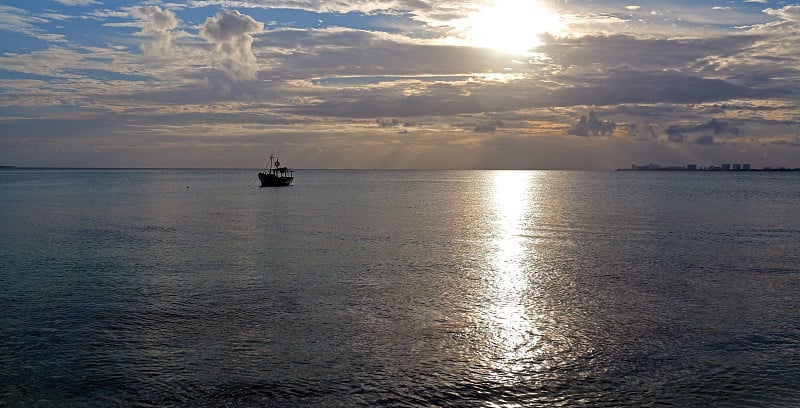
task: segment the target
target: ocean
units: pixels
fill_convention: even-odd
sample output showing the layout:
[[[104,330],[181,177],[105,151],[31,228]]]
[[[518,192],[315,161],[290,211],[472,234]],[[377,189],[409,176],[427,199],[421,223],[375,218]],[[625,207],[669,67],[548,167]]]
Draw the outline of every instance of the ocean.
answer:
[[[800,406],[800,173],[745,172],[403,171],[298,170],[292,187],[259,188],[255,170],[172,170],[12,169],[0,171],[0,406],[278,406],[420,406],[489,407],[546,406],[635,407],[656,405],[749,407]]]

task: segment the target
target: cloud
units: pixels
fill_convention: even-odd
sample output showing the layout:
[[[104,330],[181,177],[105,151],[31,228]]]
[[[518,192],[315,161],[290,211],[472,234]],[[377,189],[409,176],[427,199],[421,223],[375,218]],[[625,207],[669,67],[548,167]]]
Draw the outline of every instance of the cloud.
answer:
[[[101,4],[99,1],[93,0],[53,0],[59,3],[68,6],[86,6],[90,5]]]
[[[800,22],[800,5],[789,5],[779,9],[774,9],[770,8],[763,10],[766,14],[774,16],[779,18],[783,20],[794,22]]]
[[[473,131],[476,133],[491,133],[497,131],[498,127],[502,126],[502,122],[496,120],[489,123],[479,124],[473,127]]]
[[[763,41],[765,37],[758,35],[738,35],[734,36],[694,38],[640,38],[630,35],[596,35],[577,37],[565,37],[541,36],[544,44],[536,50],[546,54],[557,64],[563,66],[585,66],[593,64],[602,64],[609,67],[618,67],[625,64],[639,70],[650,69],[665,70],[672,69],[679,70],[703,60],[710,56],[723,54],[728,55]]]
[[[674,143],[682,143],[688,139],[687,134],[702,132],[712,132],[706,133],[696,138],[692,143],[697,145],[704,146],[715,144],[716,141],[713,135],[727,134],[738,135],[742,133],[742,129],[727,122],[721,121],[717,119],[712,119],[707,122],[693,125],[671,125],[666,129],[667,141]]]
[[[0,30],[18,32],[33,36],[36,36],[37,32],[36,25],[38,24],[47,22],[46,19],[32,15],[27,11],[16,7],[0,5]]]
[[[685,139],[685,135],[681,134],[668,134],[668,141],[674,143],[683,143]]]
[[[728,122],[721,121],[714,118],[705,123],[694,125],[672,125],[667,128],[666,133],[669,135],[674,134],[691,133],[696,132],[711,131],[715,134],[727,133],[737,135],[743,132],[741,128],[732,125]]]
[[[411,126],[411,124],[407,122],[405,123],[395,118],[391,119],[387,119],[379,118],[380,119],[376,119],[376,123],[381,127],[384,128],[395,127],[404,126],[402,127],[407,127]]]
[[[162,56],[169,55],[172,47],[172,41],[173,35],[172,30],[178,26],[178,20],[173,12],[169,10],[163,10],[157,6],[147,6],[145,7],[135,7],[130,10],[132,16],[142,20],[142,30],[137,35],[150,37],[150,41],[144,42],[140,45],[140,49],[147,55]]]
[[[709,134],[705,134],[695,139],[693,143],[697,145],[706,146],[715,144],[715,140],[713,136]]]
[[[658,138],[658,133],[653,125],[648,123],[643,124],[637,123],[632,123],[625,125],[625,131],[629,137],[635,140],[640,141],[646,141],[653,140]]]
[[[797,147],[780,141],[792,141],[798,124],[797,48],[797,13],[795,7],[723,4],[710,14],[711,3],[663,7],[661,17],[649,17],[650,6],[622,8],[628,3],[569,2],[557,7],[568,24],[612,9],[624,23],[571,31],[566,37],[545,37],[536,57],[520,58],[450,41],[452,19],[463,18],[471,3],[412,0],[313,2],[309,0],[216,0],[179,3],[144,1],[146,7],[85,10],[70,18],[62,5],[51,13],[0,6],[0,26],[26,35],[13,34],[0,63],[4,77],[0,108],[21,121],[3,123],[0,139],[23,138],[44,149],[40,136],[52,134],[76,147],[65,133],[83,137],[91,126],[103,124],[95,145],[139,147],[149,140],[154,150],[190,139],[200,152],[208,145],[232,147],[234,138],[245,156],[266,134],[317,148],[313,138],[332,151],[364,141],[361,158],[376,152],[394,165],[412,165],[415,160],[452,154],[442,166],[482,166],[487,145],[497,149],[494,159],[520,154],[518,165],[611,168],[630,161],[670,162],[669,158],[685,157],[691,163],[727,150],[746,149],[751,157],[770,157],[768,165],[796,165]],[[14,133],[17,127],[51,117],[67,117],[83,111],[99,117],[86,119],[86,128],[44,121],[45,127]],[[408,148],[411,159],[401,157],[393,149],[399,144]],[[171,55],[168,59],[143,58],[133,41],[148,55]],[[700,16],[690,21],[680,19],[691,9]],[[34,40],[33,35],[49,36],[50,45]],[[7,145],[0,146],[0,156],[11,157]],[[259,22],[275,20],[267,32]],[[377,160],[360,165],[389,166]],[[87,31],[73,31],[79,20]],[[698,25],[698,19],[718,22]],[[319,13],[296,11],[315,8]],[[399,121],[414,121],[410,128]]]
[[[251,34],[263,31],[264,24],[247,15],[242,14],[235,10],[224,13],[220,13],[213,17],[207,18],[200,31],[201,36],[216,46],[215,50],[220,56],[223,69],[230,78],[236,80],[254,80],[258,71],[257,61],[252,49],[253,38]]]
[[[616,128],[616,123],[613,121],[603,121],[598,119],[594,111],[590,111],[588,119],[585,115],[582,115],[578,122],[570,127],[567,131],[568,134],[585,137],[592,136],[604,136],[613,133]]]

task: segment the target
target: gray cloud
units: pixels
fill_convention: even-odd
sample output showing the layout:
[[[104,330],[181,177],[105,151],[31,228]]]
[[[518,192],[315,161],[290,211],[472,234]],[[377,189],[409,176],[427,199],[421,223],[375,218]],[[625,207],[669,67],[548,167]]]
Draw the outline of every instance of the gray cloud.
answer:
[[[676,134],[668,134],[668,141],[674,143],[683,143],[686,137],[682,134],[678,133]],[[713,143],[713,139],[712,137],[712,141]]]
[[[504,83],[481,82],[477,81],[466,83],[447,82],[427,84],[413,84],[416,88],[412,95],[405,94],[409,84],[397,82],[394,87],[369,88],[359,87],[341,87],[337,89],[314,88],[321,92],[313,103],[292,107],[296,112],[311,115],[354,117],[363,117],[449,115],[484,112],[499,112],[538,108],[582,106],[606,106],[631,103],[644,104],[672,104],[695,103],[724,100],[737,97],[758,96],[759,92],[720,80],[700,78],[675,72],[616,72],[606,77],[584,78],[568,76],[552,77],[553,82],[568,84],[582,82],[583,86],[567,86],[551,89],[547,82],[533,78]]]
[[[479,133],[489,133],[497,131],[498,126],[499,128],[503,124],[499,121],[492,121],[490,122],[476,125],[473,129],[474,132]]]
[[[613,168],[627,162],[668,162],[683,156],[689,163],[740,150],[769,162],[764,165],[791,164],[797,161],[796,124],[798,87],[797,50],[797,23],[792,6],[755,15],[770,24],[732,30],[709,25],[686,31],[672,15],[671,29],[648,36],[633,34],[546,37],[540,50],[545,58],[512,57],[481,48],[445,43],[448,19],[460,16],[455,5],[414,0],[390,0],[386,2],[314,3],[309,0],[253,0],[247,7],[261,8],[303,4],[329,13],[334,6],[364,13],[377,7],[385,10],[365,17],[359,29],[342,27],[302,29],[297,22],[279,21],[267,32],[253,17],[227,11],[209,18],[199,27],[201,38],[177,31],[180,23],[171,11],[156,7],[85,12],[105,35],[115,31],[147,38],[141,49],[149,55],[169,55],[170,59],[143,59],[138,52],[130,52],[132,41],[127,36],[87,45],[71,33],[64,35],[67,42],[44,49],[14,51],[0,56],[0,65],[7,74],[0,97],[0,107],[19,120],[4,120],[0,158],[13,158],[11,146],[50,149],[57,160],[57,148],[75,149],[96,142],[108,153],[115,148],[148,148],[150,152],[190,140],[198,154],[208,145],[232,147],[241,142],[243,155],[267,133],[307,144],[308,150],[364,143],[362,158],[370,156],[381,143],[395,142],[384,155],[399,166],[411,163],[422,150],[442,159],[442,166],[473,166],[495,146],[494,164],[515,156],[512,166],[545,166]],[[44,15],[0,5],[0,25],[28,35],[47,33]],[[187,21],[196,21],[198,14],[232,9],[242,3],[214,1],[167,6]],[[564,130],[580,136],[611,135],[610,123],[617,123],[614,132],[624,137],[563,137]],[[406,120],[415,122],[412,132],[396,137]],[[601,7],[596,4],[570,2],[562,7]],[[410,149],[405,159],[394,151],[400,144]],[[632,27],[635,22],[627,20],[607,28]],[[409,9],[425,10],[425,18],[414,15]],[[425,25],[437,16],[442,26]],[[593,109],[582,124],[577,117]],[[398,26],[380,27],[379,19]],[[69,117],[69,122],[46,120]],[[644,20],[650,9],[640,11]],[[378,160],[367,165],[384,165]]]
[[[572,125],[567,131],[568,134],[573,135],[586,137],[591,136],[604,136],[613,133],[616,128],[616,123],[610,120],[604,121],[598,119],[596,113],[590,110],[588,118],[584,115],[582,115],[577,123]]]
[[[791,139],[786,139],[771,141],[770,144],[775,145],[782,146],[780,145],[795,147],[800,147],[800,135],[796,135]]]
[[[667,128],[666,132],[668,135],[673,134],[679,134],[696,132],[711,131],[715,134],[728,133],[736,135],[740,134],[743,131],[739,127],[732,125],[728,122],[721,121],[714,118],[705,123],[694,125],[672,125]]]
[[[682,38],[678,39],[660,38],[639,38],[629,35],[606,35],[558,38],[550,36],[543,36],[544,44],[536,50],[549,56],[555,64],[562,66],[587,66],[597,64],[608,67],[615,67],[627,65],[636,69],[683,69],[706,60],[710,56],[730,55],[765,39],[763,35],[752,34],[729,36],[717,38]]]
[[[201,36],[216,46],[215,50],[220,55],[222,68],[230,78],[236,80],[251,80],[256,79],[258,67],[256,58],[252,50],[253,38],[251,34],[263,31],[264,24],[255,20],[251,17],[234,10],[207,18],[200,30]]]
[[[512,57],[478,48],[458,46],[438,45],[405,41],[397,37],[389,37],[366,31],[337,28],[322,30],[276,29],[259,36],[254,46],[261,50],[292,50],[269,54],[274,60],[273,71],[266,74],[273,78],[292,79],[318,76],[355,75],[445,75],[492,71],[501,71],[506,67],[516,65]]]
[[[697,145],[706,146],[715,144],[715,140],[713,136],[709,134],[705,134],[695,139],[693,143]]]
[[[627,136],[635,140],[642,141],[648,141],[653,140],[658,138],[658,133],[652,124],[646,123],[642,124],[638,123],[631,123],[624,126]]]
[[[718,79],[698,77],[693,74],[686,74],[679,72],[645,72],[622,70],[611,70],[607,77],[590,78],[573,76],[562,76],[556,78],[566,83],[582,83],[586,85],[567,87],[555,90],[550,94],[550,103],[555,106],[590,105],[608,105],[626,103],[692,103],[724,100],[734,98],[756,97],[771,95],[770,91],[759,91]]]
[[[404,126],[402,127],[407,127],[411,126],[411,124],[407,122],[403,122],[395,118],[391,119],[387,119],[379,118],[380,119],[376,119],[376,122],[380,127],[384,128],[395,127]]]

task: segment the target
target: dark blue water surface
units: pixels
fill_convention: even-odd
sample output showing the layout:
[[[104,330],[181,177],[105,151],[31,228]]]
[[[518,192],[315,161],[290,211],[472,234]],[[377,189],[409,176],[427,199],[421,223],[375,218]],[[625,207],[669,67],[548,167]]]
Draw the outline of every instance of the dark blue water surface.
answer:
[[[800,173],[478,171],[296,171],[295,186],[260,189],[253,170],[13,170],[0,170],[0,406],[644,406],[800,406]]]

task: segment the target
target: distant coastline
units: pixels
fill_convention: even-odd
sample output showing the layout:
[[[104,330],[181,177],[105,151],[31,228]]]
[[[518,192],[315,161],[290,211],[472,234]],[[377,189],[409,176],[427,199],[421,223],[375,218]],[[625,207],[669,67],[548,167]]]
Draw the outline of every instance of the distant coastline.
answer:
[[[773,167],[753,168],[748,163],[738,163],[734,164],[724,163],[720,165],[710,165],[706,167],[702,167],[695,164],[688,164],[685,166],[663,166],[656,164],[638,165],[634,164],[629,168],[620,168],[616,171],[701,171],[726,172],[800,172],[800,168]]]

